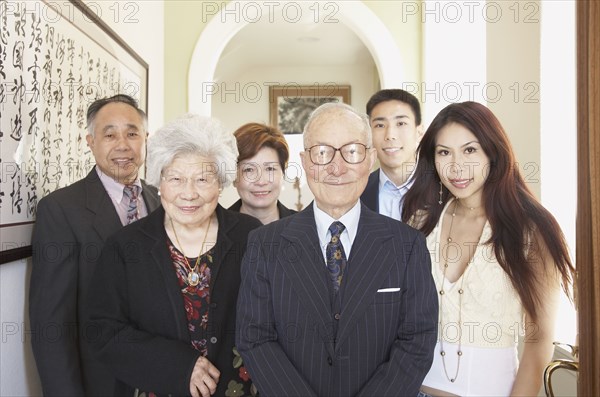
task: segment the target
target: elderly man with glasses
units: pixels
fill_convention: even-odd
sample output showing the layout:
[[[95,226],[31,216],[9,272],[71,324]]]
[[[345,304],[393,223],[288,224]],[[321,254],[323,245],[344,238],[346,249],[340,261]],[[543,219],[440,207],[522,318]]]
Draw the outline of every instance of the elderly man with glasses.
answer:
[[[422,235],[400,222],[371,211],[359,201],[375,159],[369,120],[349,106],[337,102],[317,107],[304,128],[304,151],[300,155],[309,186],[315,197],[314,203],[301,212],[251,232],[247,251],[242,264],[242,282],[238,300],[237,345],[245,366],[262,396],[380,396],[417,395],[422,381],[430,366],[437,335],[437,297],[431,274],[430,258]]]

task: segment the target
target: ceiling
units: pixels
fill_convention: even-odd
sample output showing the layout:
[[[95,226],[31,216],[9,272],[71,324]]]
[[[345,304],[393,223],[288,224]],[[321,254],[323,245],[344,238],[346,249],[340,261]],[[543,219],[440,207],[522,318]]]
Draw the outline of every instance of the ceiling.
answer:
[[[301,66],[329,66],[373,64],[373,60],[369,51],[356,34],[340,21],[336,21],[315,23],[313,13],[304,12],[310,17],[301,19],[297,22],[293,22],[289,19],[273,17],[272,22],[265,16],[255,23],[249,23],[236,34],[229,42],[223,52],[216,69],[215,81],[234,77],[253,67],[268,66],[272,67]]]

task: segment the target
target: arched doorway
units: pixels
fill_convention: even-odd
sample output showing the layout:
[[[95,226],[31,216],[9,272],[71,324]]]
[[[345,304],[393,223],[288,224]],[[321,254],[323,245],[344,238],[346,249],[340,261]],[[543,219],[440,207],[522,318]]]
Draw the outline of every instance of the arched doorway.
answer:
[[[220,57],[227,44],[235,34],[251,22],[250,18],[225,18],[220,16],[233,13],[245,6],[243,2],[233,1],[213,17],[200,36],[196,44],[191,60],[188,78],[188,111],[203,115],[211,115],[211,102],[208,96],[207,90],[214,81],[215,70]],[[403,75],[403,62],[394,38],[375,14],[363,2],[337,2],[328,4],[335,4],[336,8],[334,18],[348,27],[360,38],[371,53],[378,70],[381,87],[401,87]],[[266,15],[273,11],[264,4],[255,2],[251,4],[261,7],[260,12]]]

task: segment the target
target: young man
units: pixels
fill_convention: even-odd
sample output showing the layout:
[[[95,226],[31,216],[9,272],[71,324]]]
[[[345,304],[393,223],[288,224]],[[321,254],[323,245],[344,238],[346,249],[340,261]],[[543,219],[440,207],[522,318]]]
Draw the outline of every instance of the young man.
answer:
[[[147,131],[145,114],[134,99],[124,94],[92,102],[87,111],[88,133],[86,139],[97,164],[84,179],[51,193],[39,202],[32,240],[33,256],[29,309],[32,329],[32,347],[45,396],[106,396],[114,394],[115,378],[92,355],[87,339],[98,337],[97,330],[83,328],[87,312],[86,299],[90,280],[106,238],[125,225],[132,222],[154,210],[159,204],[156,188],[147,185],[139,179],[138,172],[145,160]]]
[[[403,197],[412,185],[411,177],[416,165],[416,150],[419,142],[424,133],[421,123],[421,111],[418,99],[410,93],[400,89],[386,89],[378,92],[371,97],[366,108],[373,135],[373,142],[381,168],[370,174],[367,186],[361,197],[362,202],[372,210],[400,221],[402,211]]]

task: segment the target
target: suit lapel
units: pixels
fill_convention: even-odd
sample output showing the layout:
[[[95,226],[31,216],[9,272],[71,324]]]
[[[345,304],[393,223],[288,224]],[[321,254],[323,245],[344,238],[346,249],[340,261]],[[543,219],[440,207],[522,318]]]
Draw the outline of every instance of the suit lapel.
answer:
[[[280,218],[283,218],[294,214],[296,211],[291,210],[286,207],[280,202],[278,200],[277,205],[278,209]]]
[[[99,178],[95,166],[86,177],[86,206],[88,210],[95,214],[93,222],[93,227],[102,239],[105,240],[123,226],[117,212],[111,199]],[[146,184],[143,180],[142,182],[142,195],[149,213],[155,209],[161,204],[158,196],[154,194],[155,188]]]
[[[230,230],[237,224],[237,220],[229,215],[219,204],[216,209],[219,228],[218,229],[218,235],[213,257],[213,263],[211,273],[210,290],[211,296],[213,287],[215,285],[221,269],[223,265],[223,260],[233,245],[232,241],[228,236]]]
[[[380,170],[378,169],[370,173],[367,185],[364,192],[361,196],[361,201],[370,209],[375,212],[379,212],[379,174]]]
[[[98,176],[95,166],[87,176],[85,185],[86,193],[86,208],[94,214],[93,227],[99,235],[103,241],[122,227],[118,214],[110,198]]]
[[[142,188],[142,196],[146,205],[147,210],[149,214],[157,208],[160,204],[160,200],[156,192],[156,188],[145,183],[145,181],[141,180]]]
[[[340,346],[358,319],[360,319],[371,303],[378,289],[388,275],[391,263],[396,260],[394,256],[394,251],[391,246],[393,236],[386,224],[385,219],[381,216],[369,210],[363,205],[361,209],[361,215],[356,236],[352,248],[350,256],[340,291],[342,295],[342,310],[338,332],[336,347]]]
[[[149,266],[153,265],[158,267],[163,278],[167,295],[168,295],[177,328],[177,333],[182,340],[189,341],[189,333],[187,329],[187,318],[184,310],[181,309],[185,307],[177,276],[173,268],[172,260],[167,247],[167,236],[164,227],[164,219],[165,213],[162,207],[148,216],[148,223],[143,232],[152,240],[150,251],[153,262],[148,264]]]
[[[307,208],[294,216],[281,235],[283,239],[277,258],[291,282],[293,288],[309,312],[327,328],[332,322],[331,314],[330,288],[326,281],[328,276],[325,263],[318,239],[312,204]],[[327,347],[331,352],[332,346],[331,340],[327,340]],[[328,333],[321,333],[326,339]]]

